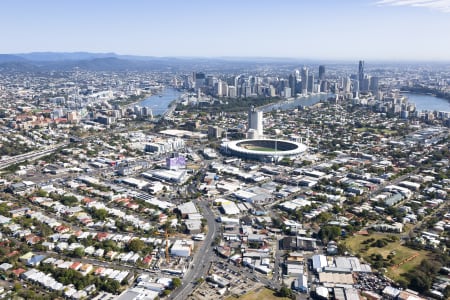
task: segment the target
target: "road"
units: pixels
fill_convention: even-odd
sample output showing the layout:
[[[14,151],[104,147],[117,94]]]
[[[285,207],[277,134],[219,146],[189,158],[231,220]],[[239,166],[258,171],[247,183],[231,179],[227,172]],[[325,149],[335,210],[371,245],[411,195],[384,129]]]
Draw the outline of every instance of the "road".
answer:
[[[201,201],[193,201],[202,211],[203,216],[207,220],[208,232],[202,244],[197,251],[191,263],[192,267],[188,270],[183,279],[183,284],[170,295],[168,299],[177,300],[185,299],[193,292],[195,280],[207,274],[210,264],[214,257],[214,251],[211,245],[218,234],[218,227],[215,220],[215,216],[208,203]]]
[[[279,248],[279,245],[282,239],[281,237],[279,240],[278,235],[276,235],[275,238],[274,261],[273,280],[278,283],[282,278],[282,270],[281,265],[282,261],[281,258],[282,252]]]
[[[259,283],[264,286],[273,290],[276,291],[280,289],[283,283],[280,276],[278,279],[275,279],[275,271],[273,278],[267,278],[267,276],[259,273],[256,271],[252,271],[250,268],[246,267],[237,266],[233,263],[226,263],[225,268],[238,273],[243,278],[254,281],[255,285]],[[309,297],[307,294],[303,294],[295,293],[295,298],[301,300],[305,300]]]
[[[0,169],[2,169],[10,166],[11,165],[23,162],[27,160],[32,160],[49,154],[52,153],[61,147],[67,146],[69,143],[65,142],[64,143],[60,143],[52,146],[50,146],[44,149],[27,153],[8,158],[0,161]]]

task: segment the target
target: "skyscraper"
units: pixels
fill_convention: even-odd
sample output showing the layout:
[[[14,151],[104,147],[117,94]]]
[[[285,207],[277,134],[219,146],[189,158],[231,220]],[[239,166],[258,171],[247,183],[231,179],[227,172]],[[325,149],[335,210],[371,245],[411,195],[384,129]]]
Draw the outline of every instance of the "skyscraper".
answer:
[[[308,90],[307,91],[308,83],[308,69],[305,67],[303,67],[301,71],[301,76],[302,90],[302,94],[305,95],[306,95]]]
[[[359,98],[359,93],[360,89],[359,86],[359,82],[358,80],[354,80],[353,83],[353,97],[355,98]]]
[[[205,86],[206,78],[205,74],[200,72],[195,72],[193,75],[193,79],[195,83],[195,88],[198,89],[203,88]]]
[[[258,111],[254,106],[251,106],[249,111],[248,114],[248,129],[252,129],[255,130],[258,136],[261,137],[263,136],[263,113],[262,111]]]
[[[295,75],[295,72],[294,74],[290,74],[289,77],[289,86],[291,90],[291,95],[294,96],[295,96],[296,91],[297,79]]]
[[[374,76],[374,77],[371,78],[370,85],[370,89],[373,94],[376,95],[377,91],[378,93],[379,87],[379,78]]]
[[[342,83],[343,89],[343,90],[345,93],[349,93],[351,90],[351,81],[350,76],[349,78],[348,76],[343,79],[343,85]]]
[[[289,87],[285,87],[284,90],[284,97],[287,98],[291,98],[292,96],[291,88]]]
[[[363,84],[364,76],[364,61],[360,60],[359,62],[358,75],[359,86],[361,86]]]
[[[363,92],[368,92],[370,87],[370,85],[371,77],[367,75],[364,75],[363,81],[361,82],[360,80],[360,91]]]
[[[325,79],[325,67],[324,65],[320,65],[319,68],[319,79],[320,81],[324,81]]]
[[[310,75],[309,73],[308,80],[308,85],[307,90],[309,93],[313,93],[314,91],[314,83],[315,85],[314,75],[312,72]]]

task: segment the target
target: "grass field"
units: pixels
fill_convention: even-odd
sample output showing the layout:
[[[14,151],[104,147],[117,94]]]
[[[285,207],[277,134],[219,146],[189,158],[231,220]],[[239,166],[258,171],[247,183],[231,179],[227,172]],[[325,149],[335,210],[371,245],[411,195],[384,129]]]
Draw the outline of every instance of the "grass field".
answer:
[[[359,132],[363,132],[370,131],[374,133],[381,134],[397,135],[397,131],[388,129],[371,128],[365,127],[361,127],[363,128],[357,128],[355,129]]]
[[[269,289],[265,288],[261,288],[254,291],[252,291],[246,294],[239,297],[229,296],[231,297],[226,298],[226,300],[240,299],[241,300],[289,300],[289,298],[275,296],[275,292]]]
[[[426,258],[429,252],[423,250],[419,251],[411,249],[401,245],[400,241],[390,242],[385,246],[381,248],[370,246],[366,251],[362,250],[367,246],[363,242],[371,238],[378,240],[387,238],[393,234],[389,234],[375,233],[368,236],[355,235],[346,239],[343,243],[355,254],[360,254],[365,261],[370,261],[370,256],[373,254],[381,254],[385,260],[389,254],[393,255],[392,260],[395,264],[401,264],[405,259],[417,256],[398,266],[388,267],[386,275],[393,280],[400,279],[401,275],[418,266],[424,258]]]
[[[262,147],[255,146],[251,145],[244,145],[241,147],[244,147],[246,149],[255,151],[270,152],[275,152],[275,150],[274,148]]]

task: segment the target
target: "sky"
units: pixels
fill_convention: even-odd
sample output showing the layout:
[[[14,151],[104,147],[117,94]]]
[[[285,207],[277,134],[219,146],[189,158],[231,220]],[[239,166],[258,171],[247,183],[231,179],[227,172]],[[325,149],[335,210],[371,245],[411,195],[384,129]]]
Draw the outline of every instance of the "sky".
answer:
[[[112,52],[123,54],[152,56],[205,57],[271,57],[334,60],[417,60],[450,61],[450,0],[225,0],[11,0],[2,0],[0,11],[0,53],[22,53],[48,51],[55,52]]]

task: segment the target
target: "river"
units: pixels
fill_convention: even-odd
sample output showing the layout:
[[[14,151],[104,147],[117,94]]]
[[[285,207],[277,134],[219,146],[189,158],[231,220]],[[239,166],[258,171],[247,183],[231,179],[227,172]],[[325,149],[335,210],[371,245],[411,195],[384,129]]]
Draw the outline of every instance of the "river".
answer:
[[[281,101],[276,103],[266,105],[262,109],[263,112],[269,112],[273,110],[285,110],[294,109],[300,106],[310,106],[315,104],[322,100],[326,100],[329,97],[333,96],[333,94],[330,94],[322,93],[320,94],[300,97],[290,100]]]
[[[418,111],[450,111],[450,101],[446,99],[440,98],[434,96],[422,94],[404,93],[405,96],[408,97],[408,101],[415,104]],[[310,106],[315,104],[322,100],[325,100],[330,97],[334,97],[334,94],[327,94],[322,94],[312,95],[304,97],[300,97],[293,100],[285,101],[267,105],[262,108],[263,112],[268,112],[275,109],[286,110],[293,109],[301,105],[304,106]]]
[[[444,99],[429,95],[421,94],[407,93],[402,94],[405,95],[408,99],[408,101],[415,104],[418,111],[422,111],[426,110],[431,111],[450,111],[450,100]]]
[[[183,94],[175,89],[169,88],[164,88],[160,94],[153,95],[142,100],[138,105],[147,107],[151,108],[154,116],[160,115],[164,114],[167,110],[169,106],[172,101],[177,99]]]
[[[178,99],[183,93],[171,88],[165,88],[161,94],[153,95],[143,100],[138,104],[141,106],[145,106],[151,108],[154,116],[164,114],[172,101]],[[450,101],[448,100],[429,95],[421,94],[405,93],[403,94],[408,97],[409,102],[416,104],[416,109],[420,111],[424,110],[435,111],[450,111]],[[297,108],[299,106],[310,106],[315,104],[322,100],[324,100],[335,95],[322,93],[320,94],[312,95],[266,105],[262,108],[263,112],[269,112],[275,109],[286,110]]]

